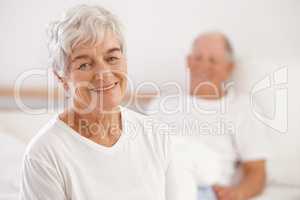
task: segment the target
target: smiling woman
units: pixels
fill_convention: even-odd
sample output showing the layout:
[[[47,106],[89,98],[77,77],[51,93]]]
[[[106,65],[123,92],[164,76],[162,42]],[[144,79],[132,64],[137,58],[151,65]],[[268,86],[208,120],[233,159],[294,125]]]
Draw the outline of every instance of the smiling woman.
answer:
[[[120,106],[121,101],[125,93],[126,85],[127,64],[124,52],[124,44],[118,22],[111,13],[100,7],[81,5],[69,10],[63,18],[50,25],[49,46],[51,66],[55,74],[69,96],[72,103],[48,123],[30,143],[25,154],[22,171],[21,198],[27,200],[44,199],[67,200],[97,199],[115,200],[120,199],[141,200],[164,200],[169,191],[165,188],[176,191],[170,183],[176,183],[174,173],[174,167],[171,163],[171,154],[169,140],[165,132],[165,126],[146,117]]]
[[[64,84],[69,87],[76,102],[80,104],[80,108],[88,108],[91,110],[106,111],[110,111],[114,108],[119,105],[125,93],[126,83],[126,72],[127,67],[125,57],[121,49],[120,44],[115,35],[112,31],[108,31],[100,42],[96,44],[80,46],[72,51],[70,58],[70,67],[68,72],[64,78],[59,77]],[[95,98],[95,102],[91,100]]]

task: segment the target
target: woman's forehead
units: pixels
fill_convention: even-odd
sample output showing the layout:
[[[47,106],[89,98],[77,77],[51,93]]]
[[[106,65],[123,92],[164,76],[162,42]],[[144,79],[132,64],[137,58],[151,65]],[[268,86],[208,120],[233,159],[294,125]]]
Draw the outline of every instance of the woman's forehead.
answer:
[[[117,37],[113,34],[107,34],[103,39],[98,41],[94,43],[84,43],[78,46],[73,49],[71,55],[71,59],[73,59],[78,56],[85,54],[98,54],[96,55],[110,53],[113,51],[121,51],[121,47],[120,42]]]

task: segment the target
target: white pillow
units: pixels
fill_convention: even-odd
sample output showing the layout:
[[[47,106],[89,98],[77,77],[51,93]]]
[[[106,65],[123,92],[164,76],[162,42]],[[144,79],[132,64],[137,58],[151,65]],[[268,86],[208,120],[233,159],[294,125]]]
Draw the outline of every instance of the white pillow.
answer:
[[[299,188],[299,192],[300,190],[300,161],[299,157],[294,157],[288,156],[285,158],[279,158],[271,160],[268,161],[267,166],[269,178],[269,184],[286,186],[295,187]]]

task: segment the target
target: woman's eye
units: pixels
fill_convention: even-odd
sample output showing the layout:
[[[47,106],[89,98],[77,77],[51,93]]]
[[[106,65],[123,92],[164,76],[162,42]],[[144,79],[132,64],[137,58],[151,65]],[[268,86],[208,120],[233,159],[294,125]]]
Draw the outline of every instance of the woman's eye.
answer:
[[[213,58],[211,58],[209,59],[210,63],[215,64],[216,64],[216,60]]]
[[[107,60],[107,62],[112,63],[118,60],[120,58],[114,57],[109,57]]]
[[[85,70],[89,68],[91,66],[87,63],[83,63],[85,64],[81,64],[78,69],[81,70]]]

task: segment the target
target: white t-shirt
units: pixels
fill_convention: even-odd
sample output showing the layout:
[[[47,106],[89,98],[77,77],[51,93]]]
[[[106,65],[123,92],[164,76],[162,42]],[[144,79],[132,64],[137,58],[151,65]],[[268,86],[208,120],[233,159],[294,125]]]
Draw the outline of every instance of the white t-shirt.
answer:
[[[237,178],[237,162],[243,162],[257,160],[265,160],[268,155],[268,151],[266,137],[266,127],[253,116],[249,103],[250,99],[245,95],[236,95],[231,91],[226,96],[219,100],[206,100],[190,96],[167,96],[159,98],[153,101],[147,109],[146,114],[150,115],[160,120],[168,123],[170,127],[179,130],[176,132],[181,134],[180,137],[174,136],[177,140],[182,140],[186,143],[186,148],[192,149],[194,158],[190,158],[191,165],[198,166],[203,165],[199,170],[206,172],[205,167],[212,169],[210,174],[208,173],[205,174],[198,171],[194,170],[198,175],[203,176],[202,180],[210,180],[205,184],[214,184],[229,185],[233,184]],[[205,146],[215,153],[210,153],[209,156],[204,157],[201,151]],[[211,158],[210,163],[220,163],[221,168],[213,168],[211,164],[208,164],[207,160]],[[177,151],[177,155],[182,154],[182,144],[179,151]],[[203,148],[194,148],[191,147],[199,145]],[[191,154],[184,157],[191,157]],[[187,149],[186,152],[192,152]],[[218,160],[213,162],[214,158]],[[219,157],[215,157],[216,153]]]
[[[30,143],[25,154],[22,171],[21,199],[26,200],[119,200],[161,200],[165,199],[166,191],[166,184],[168,177],[172,177],[169,155],[169,141],[167,135],[160,131],[159,123],[150,118],[124,108],[121,109],[123,131],[117,143],[110,147],[106,147],[99,145],[77,133],[57,117],[50,121]]]

